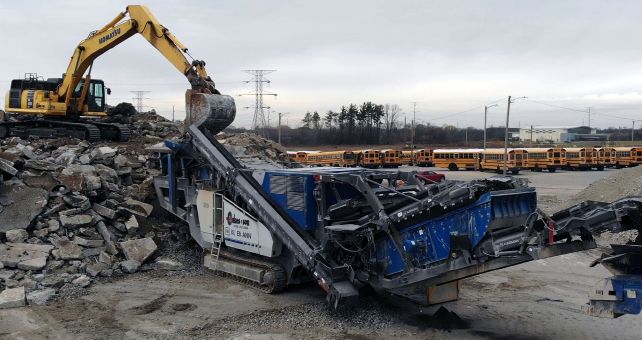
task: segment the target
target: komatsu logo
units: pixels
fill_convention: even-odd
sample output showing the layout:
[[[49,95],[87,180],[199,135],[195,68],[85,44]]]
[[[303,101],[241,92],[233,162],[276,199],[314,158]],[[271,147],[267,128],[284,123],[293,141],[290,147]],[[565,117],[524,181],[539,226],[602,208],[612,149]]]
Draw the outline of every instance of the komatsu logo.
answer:
[[[104,36],[99,39],[99,44],[102,44],[120,34],[121,30],[122,29],[118,28],[116,29],[110,33]]]
[[[248,219],[246,219],[242,220],[238,218],[230,212],[229,212],[226,218],[228,225],[237,224],[248,226],[249,226],[250,222]]]

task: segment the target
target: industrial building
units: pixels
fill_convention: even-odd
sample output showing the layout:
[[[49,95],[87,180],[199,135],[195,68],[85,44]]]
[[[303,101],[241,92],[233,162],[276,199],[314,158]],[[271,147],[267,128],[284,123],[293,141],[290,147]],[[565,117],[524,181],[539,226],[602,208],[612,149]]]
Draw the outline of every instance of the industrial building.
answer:
[[[524,141],[559,143],[582,141],[606,141],[608,136],[607,134],[597,134],[596,129],[586,126],[568,126],[564,127],[556,126],[532,126],[530,127],[520,128],[519,135],[519,140]]]

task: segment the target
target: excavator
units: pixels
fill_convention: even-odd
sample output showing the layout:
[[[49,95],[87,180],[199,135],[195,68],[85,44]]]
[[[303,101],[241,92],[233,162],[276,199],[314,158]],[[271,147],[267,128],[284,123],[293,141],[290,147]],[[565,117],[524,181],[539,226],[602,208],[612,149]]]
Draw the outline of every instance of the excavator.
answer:
[[[0,138],[17,137],[60,138],[66,137],[84,139],[91,142],[99,140],[128,141],[130,134],[129,128],[125,125],[105,122],[102,118],[108,117],[105,108],[105,94],[111,93],[102,80],[92,79],[91,72],[94,61],[101,55],[138,33],[160,52],[178,71],[185,75],[191,86],[186,93],[188,117],[191,111],[198,116],[207,115],[211,102],[220,102],[220,98],[211,95],[221,95],[205,68],[205,62],[193,59],[186,48],[167,28],[160,24],[147,7],[139,5],[130,5],[102,28],[91,32],[88,37],[80,42],[74,51],[66,71],[61,78],[44,79],[33,73],[26,74],[24,78],[12,80],[10,89],[5,98],[5,117],[0,124]]]

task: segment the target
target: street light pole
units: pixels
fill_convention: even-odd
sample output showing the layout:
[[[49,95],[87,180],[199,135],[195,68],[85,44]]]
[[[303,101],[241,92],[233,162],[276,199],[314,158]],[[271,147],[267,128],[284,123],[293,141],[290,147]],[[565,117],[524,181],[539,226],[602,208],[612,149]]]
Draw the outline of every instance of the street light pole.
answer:
[[[489,108],[499,106],[496,104],[492,104],[494,105],[486,106],[485,105],[484,116],[484,124],[483,143],[483,149],[485,150],[487,147],[487,113]]]
[[[414,149],[415,130],[416,109],[416,107],[417,101],[413,102],[413,115],[411,131],[411,148]]]

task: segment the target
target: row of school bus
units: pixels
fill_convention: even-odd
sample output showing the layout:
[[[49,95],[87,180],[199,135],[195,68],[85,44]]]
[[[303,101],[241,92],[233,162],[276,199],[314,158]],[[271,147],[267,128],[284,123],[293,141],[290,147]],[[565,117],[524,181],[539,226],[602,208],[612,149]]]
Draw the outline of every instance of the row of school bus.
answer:
[[[404,165],[433,166],[455,171],[460,169],[485,171],[486,170],[502,171],[504,166],[504,148],[486,149],[423,149],[402,151],[392,149],[376,150],[372,149],[351,151],[331,151],[327,152],[311,151],[297,151],[287,152],[291,161],[310,166],[364,167],[369,168],[389,167],[394,168]],[[581,148],[510,148],[507,153],[506,168],[513,173],[517,173],[521,170],[541,171],[545,169],[553,173],[558,169],[580,169],[584,170],[593,169],[602,170],[607,167],[631,167],[642,163],[642,147],[583,147]]]

